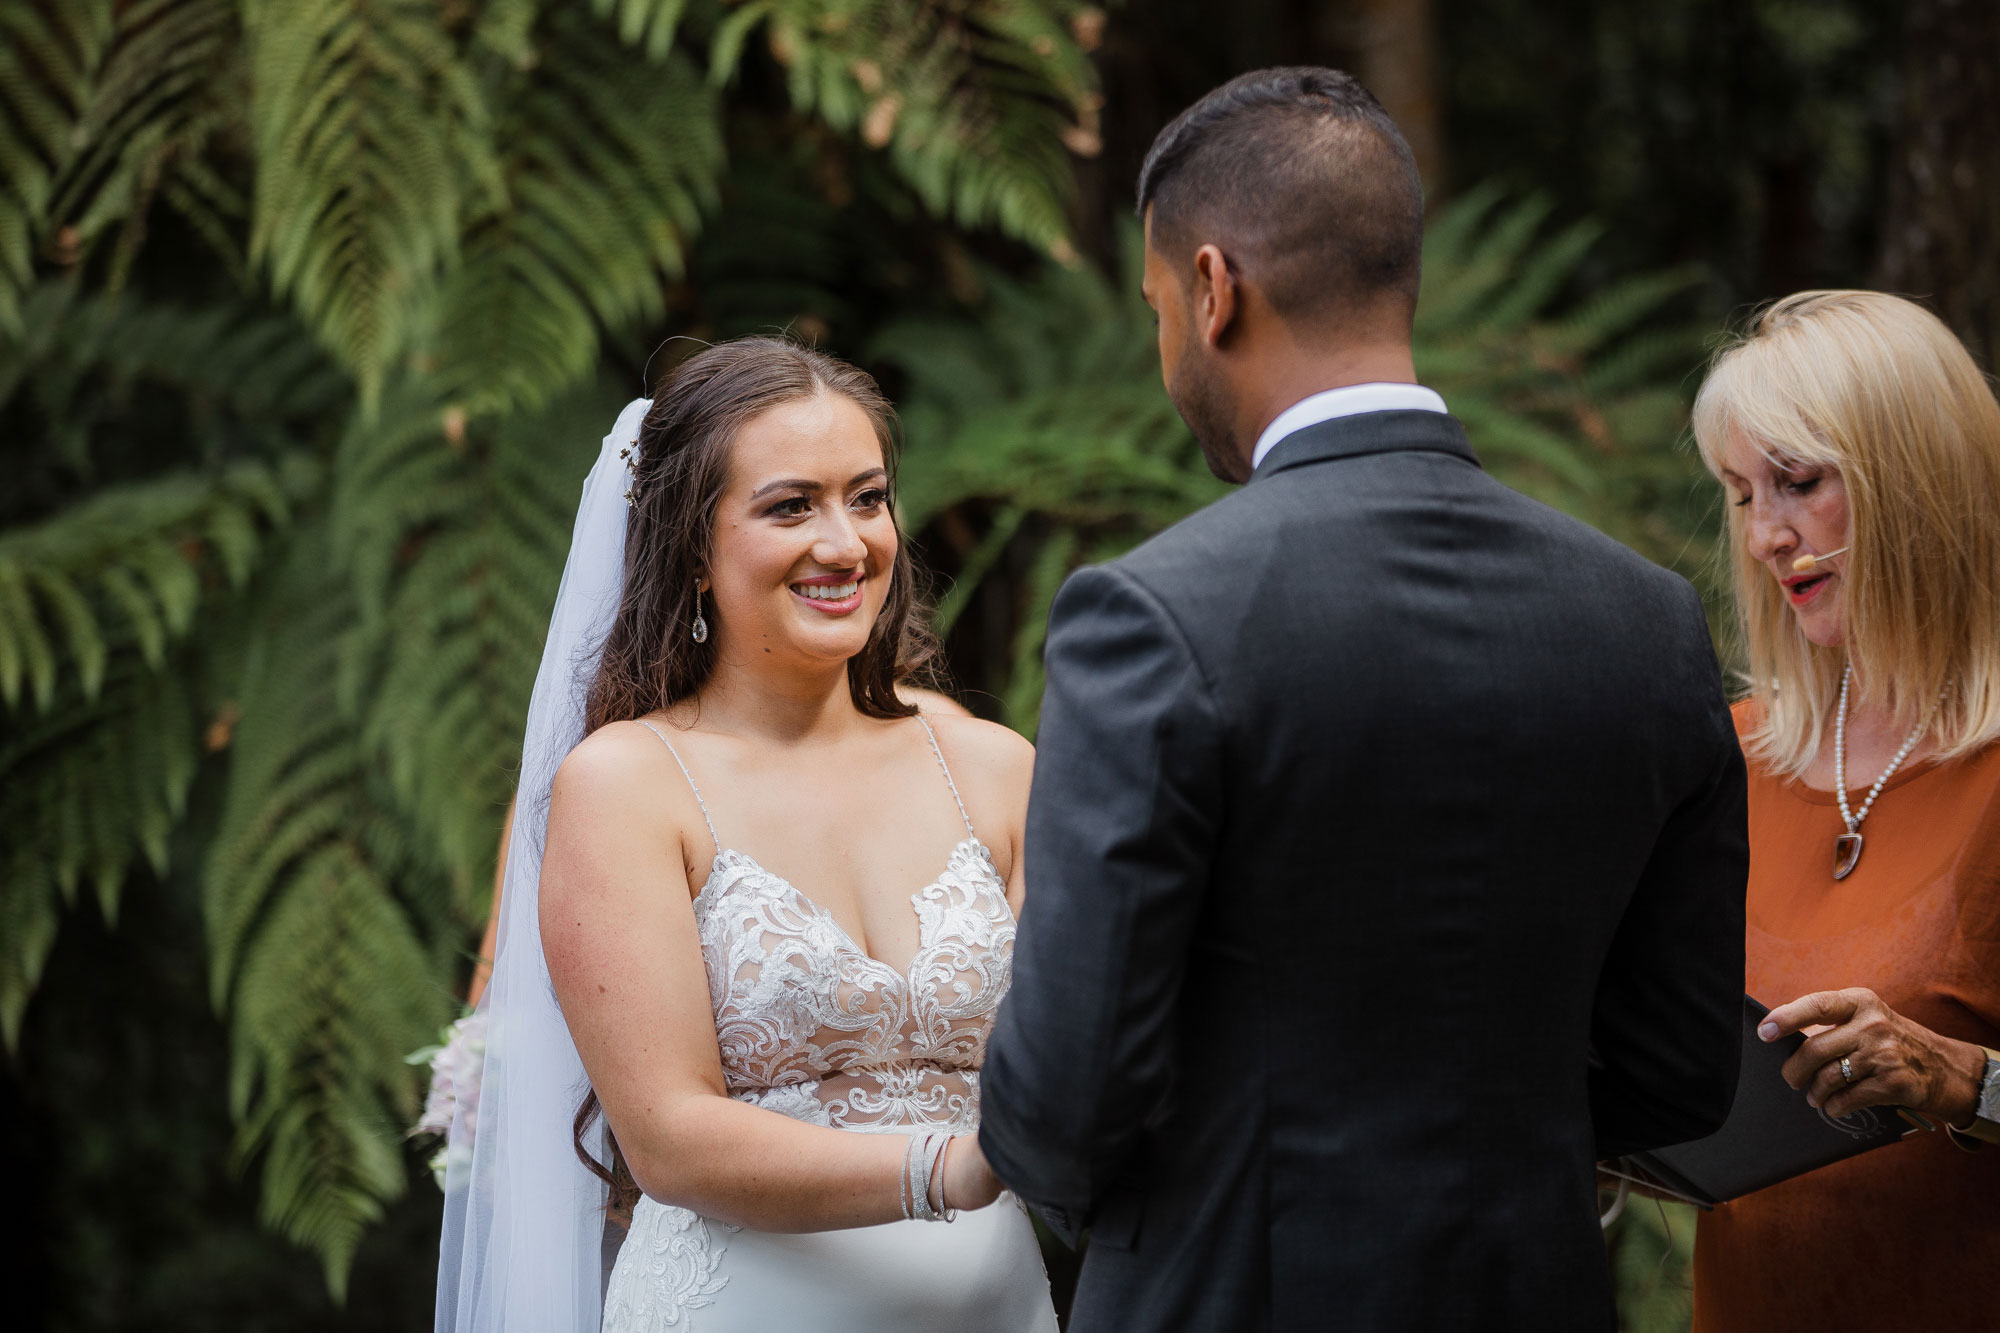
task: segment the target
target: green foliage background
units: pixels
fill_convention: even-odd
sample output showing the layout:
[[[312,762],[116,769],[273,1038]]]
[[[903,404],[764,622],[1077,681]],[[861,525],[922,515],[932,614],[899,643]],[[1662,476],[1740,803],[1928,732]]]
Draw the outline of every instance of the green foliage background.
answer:
[[[1177,71],[1166,113],[1267,52],[1252,45],[1193,56],[1171,41],[1199,4],[1103,11],[1059,0],[0,0],[0,1030],[10,1062],[0,1113],[16,1178],[48,1225],[7,1271],[18,1299],[56,1328],[414,1327],[426,1321],[437,1204],[401,1137],[422,1091],[404,1057],[455,1011],[479,928],[534,668],[582,474],[615,408],[692,339],[787,327],[875,369],[903,407],[908,443],[901,506],[941,584],[939,623],[972,706],[1033,733],[1046,607],[1069,570],[1128,548],[1221,492],[1159,387],[1152,318],[1137,297],[1138,236],[1099,173],[1127,169],[1160,117],[1120,137],[1107,97],[1130,92],[1135,49]],[[1698,577],[1713,520],[1679,432],[1706,328],[1749,279],[1634,240],[1623,195],[1577,200],[1573,180],[1513,141],[1433,211],[1418,329],[1419,373],[1446,395],[1497,476]],[[1632,1328],[1682,1327],[1687,1235],[1636,1207],[1611,1244]],[[1528,115],[1504,78],[1470,84],[1491,115]]]

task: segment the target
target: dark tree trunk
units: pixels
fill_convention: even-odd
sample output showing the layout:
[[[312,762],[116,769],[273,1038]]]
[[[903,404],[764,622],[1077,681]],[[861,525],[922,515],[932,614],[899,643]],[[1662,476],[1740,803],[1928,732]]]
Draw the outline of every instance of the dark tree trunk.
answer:
[[[1993,0],[1906,0],[1903,106],[1897,140],[1890,165],[1889,197],[1875,279],[1882,288],[1926,299],[1983,361],[1989,363],[2000,335],[2000,173],[2000,5]]]
[[[1074,213],[1085,247],[1105,259],[1115,254],[1115,220],[1129,202],[1141,162],[1155,135],[1172,117],[1214,87],[1247,70],[1272,65],[1323,64],[1348,70],[1370,88],[1401,127],[1433,193],[1441,189],[1445,170],[1441,85],[1433,0],[1146,0],[1110,8],[1108,23],[1090,39],[1103,82],[1102,153],[1078,162],[1079,199]]]
[[[1353,73],[1370,89],[1401,129],[1414,154],[1421,175],[1434,198],[1444,190],[1446,166],[1437,50],[1432,0],[1351,0],[1345,5],[1327,5],[1321,10],[1331,27],[1323,44],[1328,47],[1342,47],[1353,52]]]

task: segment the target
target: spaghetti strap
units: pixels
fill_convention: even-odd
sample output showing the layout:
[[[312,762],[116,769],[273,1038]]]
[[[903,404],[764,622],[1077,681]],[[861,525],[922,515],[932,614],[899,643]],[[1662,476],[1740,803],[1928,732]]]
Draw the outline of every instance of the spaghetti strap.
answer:
[[[723,850],[698,785],[673,745],[657,727],[643,719],[637,719],[639,723],[654,734],[668,749],[683,773],[701,810],[707,829],[715,846],[715,854],[719,857]]]
[[[976,839],[976,833],[937,741],[934,731],[928,721],[920,713],[915,716],[925,731],[931,747],[955,801],[969,837]]]

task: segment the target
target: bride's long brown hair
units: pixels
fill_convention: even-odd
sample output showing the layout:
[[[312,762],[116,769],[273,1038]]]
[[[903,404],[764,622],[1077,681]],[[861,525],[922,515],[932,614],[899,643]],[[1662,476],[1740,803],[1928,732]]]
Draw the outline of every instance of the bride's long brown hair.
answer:
[[[697,579],[708,573],[719,500],[728,479],[731,446],[742,425],[767,409],[822,393],[842,395],[865,412],[879,439],[893,497],[898,458],[895,412],[870,374],[788,338],[750,337],[714,345],[697,353],[664,375],[638,433],[633,504],[625,543],[623,594],[584,703],[586,735],[611,722],[635,719],[697,697],[716,666],[716,635],[697,643],[690,632],[698,613],[716,626],[719,611],[697,591]],[[899,540],[885,601],[863,649],[847,665],[852,704],[865,716],[888,719],[912,716],[918,710],[895,693],[898,681],[929,679],[936,653],[906,542]],[[607,1125],[610,1163],[599,1162],[584,1146],[584,1135],[602,1111],[593,1088],[575,1113],[574,1149],[586,1168],[609,1185],[611,1215],[627,1221],[640,1192]]]

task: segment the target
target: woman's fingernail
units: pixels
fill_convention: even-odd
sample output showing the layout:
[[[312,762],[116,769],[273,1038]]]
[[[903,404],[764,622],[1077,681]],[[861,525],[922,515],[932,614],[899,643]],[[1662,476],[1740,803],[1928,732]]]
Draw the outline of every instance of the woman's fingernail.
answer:
[[[1814,1109],[1818,1109],[1820,1104],[1817,1098],[1812,1094],[1808,1094],[1806,1098],[1808,1105]]]
[[[1775,1022],[1766,1021],[1760,1024],[1757,1030],[1760,1038],[1767,1042],[1777,1039],[1779,1033],[1779,1029]]]

